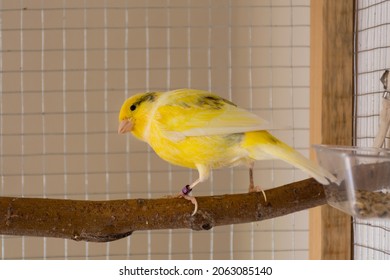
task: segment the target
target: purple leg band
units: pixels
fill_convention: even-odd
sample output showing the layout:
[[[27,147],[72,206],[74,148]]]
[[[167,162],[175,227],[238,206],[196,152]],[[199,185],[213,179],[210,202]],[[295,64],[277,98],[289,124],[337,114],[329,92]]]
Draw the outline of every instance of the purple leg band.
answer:
[[[183,187],[182,192],[185,196],[186,195],[190,193],[192,189],[189,188],[189,185],[185,185],[187,186]]]

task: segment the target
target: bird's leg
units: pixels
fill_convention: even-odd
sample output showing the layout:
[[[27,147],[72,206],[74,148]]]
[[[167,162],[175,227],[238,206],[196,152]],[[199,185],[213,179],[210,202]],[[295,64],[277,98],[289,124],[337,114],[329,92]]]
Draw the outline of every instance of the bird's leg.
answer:
[[[190,185],[186,185],[181,191],[178,196],[181,197],[185,198],[187,200],[191,201],[194,206],[194,210],[192,214],[191,214],[192,216],[195,215],[198,209],[198,205],[197,201],[195,197],[189,195],[189,194],[192,190],[193,187],[201,181],[198,179]]]
[[[252,163],[249,169],[249,179],[250,181],[249,188],[248,192],[254,192],[258,191],[257,189],[254,185],[253,174],[253,165]]]
[[[195,197],[189,195],[189,194],[196,185],[206,180],[209,176],[209,168],[203,165],[196,165],[199,173],[199,178],[190,185],[186,185],[181,191],[178,195],[178,197],[182,197],[190,201],[194,204],[195,207],[193,213],[190,215],[195,215],[198,209],[198,205],[197,201]]]
[[[253,174],[254,162],[251,162],[249,168],[249,179],[250,181],[248,193],[255,192],[259,192],[261,191],[264,197],[265,201],[266,202],[267,202],[267,198],[265,193],[263,189],[261,187],[257,186],[254,185]]]

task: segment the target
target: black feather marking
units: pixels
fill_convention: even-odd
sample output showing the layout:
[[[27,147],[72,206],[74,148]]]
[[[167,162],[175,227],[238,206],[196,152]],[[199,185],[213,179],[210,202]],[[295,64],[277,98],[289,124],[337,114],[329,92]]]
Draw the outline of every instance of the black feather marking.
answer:
[[[217,110],[221,109],[227,104],[237,107],[235,104],[230,101],[220,97],[213,95],[200,95],[197,101],[197,105],[202,107],[206,107],[211,109],[215,109]]]
[[[153,102],[157,99],[156,98],[157,93],[155,92],[148,92],[144,94],[135,102],[134,102],[132,106],[137,106],[143,103],[144,102]]]

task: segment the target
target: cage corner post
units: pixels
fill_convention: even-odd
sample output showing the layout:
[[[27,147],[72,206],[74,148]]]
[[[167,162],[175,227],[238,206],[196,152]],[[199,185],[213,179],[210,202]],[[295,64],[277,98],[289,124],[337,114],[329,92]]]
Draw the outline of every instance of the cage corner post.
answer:
[[[310,63],[310,109],[311,129],[310,138],[312,144],[318,144],[351,145],[353,137],[353,96],[354,84],[353,80],[354,42],[354,0],[343,1],[333,0],[311,0],[311,20],[310,42],[311,46]],[[327,205],[311,209],[309,216],[310,229],[309,236],[309,259],[352,259],[352,238],[351,217]]]

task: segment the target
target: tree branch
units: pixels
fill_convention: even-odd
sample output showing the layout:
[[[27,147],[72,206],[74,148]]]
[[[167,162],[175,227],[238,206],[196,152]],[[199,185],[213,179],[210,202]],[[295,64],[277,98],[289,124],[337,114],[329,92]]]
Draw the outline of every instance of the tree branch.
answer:
[[[216,226],[251,222],[264,220],[288,214],[324,204],[326,201],[322,185],[311,178],[265,191],[269,203],[265,203],[262,193],[252,193],[197,197],[199,209],[196,215],[192,216],[193,206],[188,200],[176,198],[146,199],[112,200],[108,201],[91,201],[35,198],[0,197],[0,234],[13,235],[54,237],[97,242],[106,242],[116,240],[131,235],[133,231],[142,230],[167,229],[189,228],[195,230],[208,230]]]

